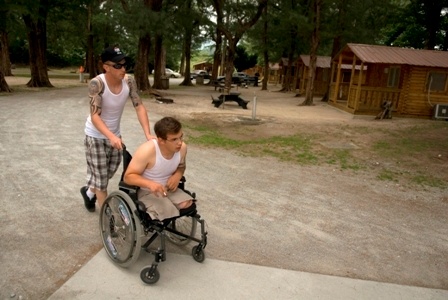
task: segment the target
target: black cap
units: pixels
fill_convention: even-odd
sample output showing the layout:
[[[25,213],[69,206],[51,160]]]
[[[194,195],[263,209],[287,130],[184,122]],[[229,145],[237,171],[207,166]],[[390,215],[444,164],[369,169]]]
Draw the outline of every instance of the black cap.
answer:
[[[127,58],[119,48],[115,46],[111,46],[107,48],[106,48],[101,55],[101,59],[103,63],[109,61],[111,61],[117,63],[124,59],[127,60]]]

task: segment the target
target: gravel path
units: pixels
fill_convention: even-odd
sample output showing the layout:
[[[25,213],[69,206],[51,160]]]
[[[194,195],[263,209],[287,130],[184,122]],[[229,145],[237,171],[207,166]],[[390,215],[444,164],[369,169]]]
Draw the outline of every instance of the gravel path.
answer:
[[[325,274],[435,288],[448,289],[448,225],[446,221],[448,203],[446,191],[431,189],[411,190],[377,181],[368,174],[344,172],[327,167],[305,167],[279,162],[273,159],[244,157],[228,151],[190,146],[187,167],[187,187],[198,194],[200,213],[207,222],[209,237],[206,254],[212,258]],[[98,213],[92,214],[85,211],[78,191],[84,180],[85,165],[82,146],[83,126],[88,110],[85,87],[28,94],[20,94],[0,97],[0,159],[2,170],[0,177],[2,190],[0,214],[1,236],[0,298],[8,298],[12,294],[21,295],[26,299],[45,299],[50,295],[101,248],[98,230]],[[143,135],[130,103],[123,116],[123,132],[127,146],[132,152],[142,141]],[[165,113],[154,105],[154,100],[147,100],[152,122]],[[248,114],[241,109],[228,106],[226,113]],[[199,101],[209,101],[209,95],[193,95]],[[191,251],[170,247],[170,251],[182,253]],[[111,184],[111,189],[117,186],[117,175]],[[334,109],[323,106],[316,109],[327,111]],[[337,112],[346,121],[350,119],[345,114]]]

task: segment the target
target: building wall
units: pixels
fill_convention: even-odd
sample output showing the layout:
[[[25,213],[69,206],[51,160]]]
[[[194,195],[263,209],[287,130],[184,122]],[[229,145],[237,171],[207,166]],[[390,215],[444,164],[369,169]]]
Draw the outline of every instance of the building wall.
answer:
[[[448,73],[448,69],[439,69],[420,67],[409,67],[409,77],[403,79],[407,79],[407,83],[402,92],[403,96],[402,99],[403,103],[400,103],[399,114],[431,117],[433,113],[433,105],[439,103],[448,103],[448,93],[446,88],[444,92],[434,92],[428,93],[426,86],[429,72],[434,71]]]

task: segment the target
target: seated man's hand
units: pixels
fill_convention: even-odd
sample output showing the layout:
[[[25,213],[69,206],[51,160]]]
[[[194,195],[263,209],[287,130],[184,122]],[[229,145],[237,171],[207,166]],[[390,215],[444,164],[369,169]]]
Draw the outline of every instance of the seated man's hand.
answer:
[[[179,184],[180,178],[177,178],[177,176],[171,176],[168,180],[166,185],[166,189],[171,192],[173,192],[177,190]]]
[[[158,183],[155,182],[151,182],[148,187],[152,193],[158,197],[165,197],[167,196],[167,192],[166,188],[162,185]]]

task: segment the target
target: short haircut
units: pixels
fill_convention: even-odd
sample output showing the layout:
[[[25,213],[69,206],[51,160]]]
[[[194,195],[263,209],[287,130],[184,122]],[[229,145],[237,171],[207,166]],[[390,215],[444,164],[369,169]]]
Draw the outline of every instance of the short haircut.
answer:
[[[168,134],[175,134],[179,133],[182,128],[182,126],[180,122],[176,119],[172,117],[164,117],[155,123],[154,127],[154,131],[155,131],[157,137],[166,140]]]

